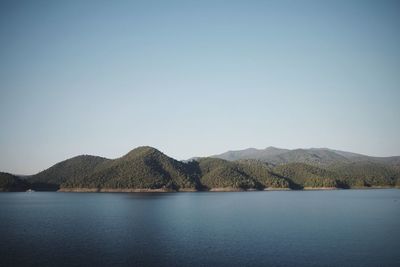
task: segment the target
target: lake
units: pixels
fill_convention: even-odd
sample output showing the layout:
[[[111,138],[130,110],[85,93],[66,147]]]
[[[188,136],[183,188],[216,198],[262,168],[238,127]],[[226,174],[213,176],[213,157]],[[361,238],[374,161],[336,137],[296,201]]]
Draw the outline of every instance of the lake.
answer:
[[[66,193],[54,192],[14,193],[0,193],[0,266],[7,266],[400,266],[400,189],[381,190],[290,191],[260,192],[234,192],[220,193],[204,192],[182,193]]]

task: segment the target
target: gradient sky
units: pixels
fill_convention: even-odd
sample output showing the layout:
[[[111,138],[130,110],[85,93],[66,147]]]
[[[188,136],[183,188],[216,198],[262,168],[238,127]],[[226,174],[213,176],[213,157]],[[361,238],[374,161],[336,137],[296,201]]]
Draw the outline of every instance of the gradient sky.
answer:
[[[31,174],[44,169],[59,161],[80,154],[92,154],[113,158],[121,156],[136,146],[150,145],[177,159],[184,159],[250,147],[263,148],[270,146],[289,148],[326,147],[379,156],[400,155],[400,1],[392,1],[134,1],[13,1],[0,1],[0,170],[20,174]]]

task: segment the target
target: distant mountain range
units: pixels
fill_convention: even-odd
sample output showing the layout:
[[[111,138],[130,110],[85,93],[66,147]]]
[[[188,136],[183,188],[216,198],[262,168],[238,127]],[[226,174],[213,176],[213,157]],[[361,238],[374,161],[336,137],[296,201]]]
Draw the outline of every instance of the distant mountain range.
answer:
[[[359,154],[328,149],[298,149],[292,150],[269,147],[265,149],[256,149],[252,148],[236,151],[231,151],[218,155],[202,158],[194,158],[188,161],[179,161],[167,156],[155,148],[145,146],[134,149],[122,157],[115,159],[109,159],[96,156],[82,155],[61,162],[43,171],[31,176],[19,176],[6,173],[0,173],[0,191],[23,191],[30,188],[35,190],[88,191],[124,191],[128,192],[177,191],[229,191],[283,189],[347,188],[380,187],[400,187],[400,157],[372,157]]]
[[[298,163],[302,163],[325,166],[335,164],[341,163],[364,162],[382,163],[392,165],[400,165],[400,156],[390,157],[374,157],[348,152],[323,148],[297,149],[290,150],[272,147],[268,147],[264,149],[260,149],[250,148],[242,150],[230,151],[217,155],[215,155],[210,157],[224,159],[229,161],[233,161],[245,159],[253,159],[258,160],[276,165],[295,162]]]

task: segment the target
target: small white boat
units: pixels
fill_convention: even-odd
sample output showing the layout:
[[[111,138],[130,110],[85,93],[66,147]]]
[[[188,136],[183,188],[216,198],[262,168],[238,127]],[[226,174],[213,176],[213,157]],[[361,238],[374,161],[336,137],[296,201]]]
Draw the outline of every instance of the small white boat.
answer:
[[[35,192],[35,190],[29,189],[25,192]]]

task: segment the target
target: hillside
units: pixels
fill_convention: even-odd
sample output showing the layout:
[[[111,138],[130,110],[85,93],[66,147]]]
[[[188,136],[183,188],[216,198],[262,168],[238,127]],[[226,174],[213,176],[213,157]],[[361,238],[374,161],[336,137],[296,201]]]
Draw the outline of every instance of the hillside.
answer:
[[[81,180],[88,176],[96,170],[100,165],[104,164],[110,160],[102,157],[87,155],[80,155],[63,161],[58,163],[51,167],[33,176],[28,179],[31,184],[33,189],[38,190],[54,190],[59,189],[60,185],[61,185],[69,181]]]
[[[198,159],[198,165],[200,172],[200,179],[201,185],[205,188],[209,189],[216,188],[230,188],[241,189],[260,188],[261,186],[255,177],[250,176],[249,174],[243,171],[237,163],[227,161],[220,159],[206,158]]]
[[[288,188],[290,184],[289,180],[274,174],[267,164],[257,161],[246,161],[232,162],[224,160],[211,158],[201,158],[187,162],[178,161],[167,156],[153,147],[140,147],[131,151],[122,157],[113,160],[92,156],[79,156],[59,163],[33,176],[28,179],[36,190],[54,190],[61,189],[66,190],[80,188],[105,190],[103,189],[156,189],[184,191],[207,190],[218,188],[245,189],[262,189],[267,187],[280,188]]]
[[[78,156],[61,162],[39,173],[23,179],[13,175],[1,173],[1,191],[21,191],[31,188],[37,190],[92,191],[188,191],[211,190],[258,190],[280,188],[287,189],[324,188],[392,187],[400,185],[400,169],[398,165],[393,165],[376,161],[361,161],[362,155],[346,152],[337,152],[325,149],[295,150],[282,150],[274,148],[267,148],[267,154],[253,149],[247,150],[240,156],[251,155],[254,151],[260,156],[273,157],[277,161],[269,162],[259,159],[243,159],[232,161],[213,157],[201,158],[185,162],[176,160],[167,156],[155,148],[146,146],[136,148],[120,158],[112,159],[86,155]],[[228,157],[233,158],[237,154],[233,153]],[[395,158],[391,158],[390,162],[396,162]]]
[[[260,185],[264,188],[288,188],[293,187],[293,182],[289,179],[274,172],[273,168],[266,163],[261,161],[255,160],[238,160],[237,163],[243,171],[251,177],[255,177]]]
[[[140,147],[131,151],[123,157],[105,162],[92,170],[90,173],[84,176],[78,176],[61,183],[61,187],[66,188],[114,188],[112,189],[124,188],[135,189],[133,188],[157,189],[161,188],[174,190],[185,189],[195,190],[198,185],[195,180],[190,174],[189,165],[182,163],[167,156],[156,149],[149,147]]]
[[[5,192],[20,191],[24,191],[28,189],[29,189],[29,183],[25,181],[14,175],[8,173],[0,172],[0,192]]]
[[[355,162],[344,164],[336,164],[327,168],[337,174],[335,175],[342,180],[342,182],[346,184],[350,187],[378,187],[393,186],[400,185],[400,171],[398,168],[385,164],[373,162],[365,161]]]
[[[287,164],[280,165],[274,168],[274,171],[278,174],[289,179],[292,183],[292,188],[299,189],[306,187],[327,187],[342,188],[343,184],[338,181],[338,175],[334,172],[323,169],[315,166],[302,163],[289,163]]]
[[[35,189],[61,189],[65,190],[76,188],[109,189],[156,189],[184,191],[207,190],[215,188],[250,189],[262,189],[266,187],[289,187],[288,181],[281,177],[274,175],[265,163],[248,161],[234,162],[211,158],[200,158],[195,161],[181,162],[171,158],[151,147],[139,147],[120,158],[112,160],[90,156],[79,156],[59,163],[48,169],[33,176],[29,180],[35,185]]]

